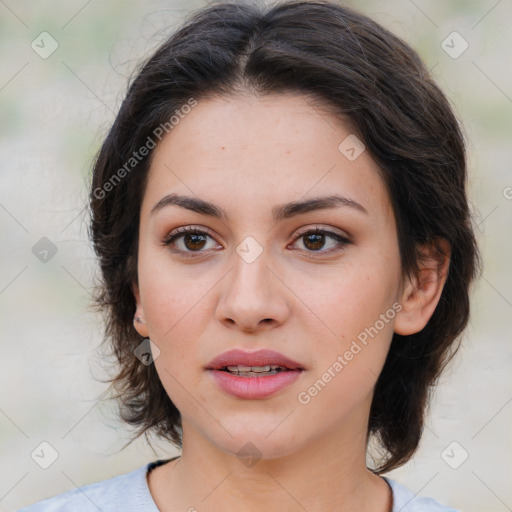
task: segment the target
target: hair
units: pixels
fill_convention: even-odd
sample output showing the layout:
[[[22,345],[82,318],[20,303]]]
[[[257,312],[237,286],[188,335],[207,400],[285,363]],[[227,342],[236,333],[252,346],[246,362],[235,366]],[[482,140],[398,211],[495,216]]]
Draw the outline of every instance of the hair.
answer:
[[[105,316],[104,342],[115,356],[116,375],[108,380],[117,392],[121,419],[137,429],[134,439],[149,431],[182,447],[182,417],[163,387],[153,364],[143,365],[133,352],[143,339],[132,326],[136,303],[132,287],[137,281],[138,228],[141,205],[153,152],[134,161],[134,154],[152,141],[161,126],[169,127],[169,119],[192,100],[249,93],[260,95],[292,93],[314,98],[336,117],[348,123],[379,167],[394,209],[403,277],[416,275],[421,261],[420,248],[426,244],[443,254],[442,239],[449,243],[449,271],[438,305],[423,330],[407,337],[394,333],[385,364],[375,386],[366,439],[375,439],[384,452],[380,466],[371,469],[376,475],[397,468],[409,460],[418,448],[433,387],[460,346],[461,335],[468,322],[470,286],[481,265],[466,193],[467,170],[464,138],[450,103],[433,80],[417,53],[400,39],[368,17],[332,1],[310,1],[287,1],[265,6],[247,2],[221,3],[196,11],[136,70],[115,120],[95,158],[89,200],[91,218],[89,232],[100,266],[100,282],[95,288],[94,304]]]

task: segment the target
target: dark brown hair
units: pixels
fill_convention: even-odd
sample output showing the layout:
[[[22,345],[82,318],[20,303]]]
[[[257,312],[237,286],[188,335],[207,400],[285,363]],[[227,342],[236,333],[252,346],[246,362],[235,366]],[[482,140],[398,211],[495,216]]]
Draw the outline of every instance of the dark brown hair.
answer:
[[[113,350],[117,373],[109,381],[117,392],[123,420],[138,428],[135,438],[149,431],[181,447],[181,415],[165,392],[154,366],[142,364],[133,352],[143,339],[132,326],[136,305],[131,283],[137,282],[137,261],[139,214],[152,153],[134,162],[133,155],[155,137],[159,126],[169,126],[169,119],[188,103],[216,95],[233,96],[245,90],[258,95],[292,92],[313,98],[351,126],[381,170],[394,207],[403,275],[413,275],[418,269],[420,244],[434,244],[444,238],[452,248],[448,276],[436,311],[422,331],[410,336],[394,335],[386,362],[376,385],[369,418],[368,439],[376,439],[385,452],[380,466],[371,470],[378,474],[398,467],[410,459],[418,447],[433,386],[460,345],[460,337],[469,319],[469,290],[480,264],[466,193],[466,162],[464,141],[458,122],[445,96],[435,84],[416,52],[400,39],[364,15],[330,1],[288,1],[266,6],[243,2],[221,3],[196,12],[138,68],[115,120],[95,159],[90,194],[90,234],[101,268],[101,282],[96,289],[95,304],[105,315],[105,344]]]

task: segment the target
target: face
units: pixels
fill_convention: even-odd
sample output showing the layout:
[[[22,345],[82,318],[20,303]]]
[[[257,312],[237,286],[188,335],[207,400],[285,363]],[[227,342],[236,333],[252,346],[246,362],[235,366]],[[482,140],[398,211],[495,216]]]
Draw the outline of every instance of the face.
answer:
[[[136,325],[139,333],[150,338],[160,352],[154,363],[165,390],[182,415],[184,437],[235,454],[250,440],[266,458],[275,458],[335,437],[349,441],[365,431],[374,385],[386,359],[398,314],[401,271],[395,219],[389,197],[377,167],[367,152],[350,151],[349,128],[304,97],[284,94],[259,98],[249,96],[201,100],[156,147],[141,208],[138,260],[137,312],[146,323]],[[234,348],[250,353],[262,349],[274,350],[300,364],[301,369],[284,385],[268,395],[269,384],[262,385],[264,396],[232,394],[206,367],[215,357]],[[217,207],[199,211],[162,199],[172,194],[199,199]],[[343,197],[321,208],[283,208],[287,203],[305,202],[330,196]],[[236,389],[235,381],[255,377],[227,377]]]

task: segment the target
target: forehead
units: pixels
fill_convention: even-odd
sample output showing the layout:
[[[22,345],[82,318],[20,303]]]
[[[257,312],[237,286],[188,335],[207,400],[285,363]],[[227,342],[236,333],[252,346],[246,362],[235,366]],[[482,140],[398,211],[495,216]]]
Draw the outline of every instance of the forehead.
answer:
[[[339,193],[365,205],[370,214],[377,215],[390,210],[390,201],[378,167],[366,150],[353,159],[354,153],[346,153],[347,144],[359,152],[362,148],[349,127],[309,97],[289,94],[259,97],[248,95],[232,97],[222,97],[200,100],[161,141],[154,150],[143,207],[147,211],[166,194],[173,192],[194,195],[218,204],[224,204],[229,215],[229,207],[252,210],[255,215],[259,209],[309,196],[314,197]]]

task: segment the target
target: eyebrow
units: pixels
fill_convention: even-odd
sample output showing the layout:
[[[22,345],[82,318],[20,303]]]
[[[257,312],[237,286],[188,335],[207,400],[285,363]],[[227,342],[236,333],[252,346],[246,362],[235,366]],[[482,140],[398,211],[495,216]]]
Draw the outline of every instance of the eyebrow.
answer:
[[[295,201],[276,206],[272,210],[273,219],[277,222],[298,215],[314,211],[334,208],[339,207],[350,207],[364,214],[368,214],[367,210],[359,203],[349,198],[338,195],[329,195],[329,196],[314,198],[302,201]],[[177,206],[200,214],[209,216],[227,221],[228,217],[224,209],[212,203],[206,201],[199,198],[172,193],[163,197],[153,207],[150,213],[152,216],[167,206]]]

